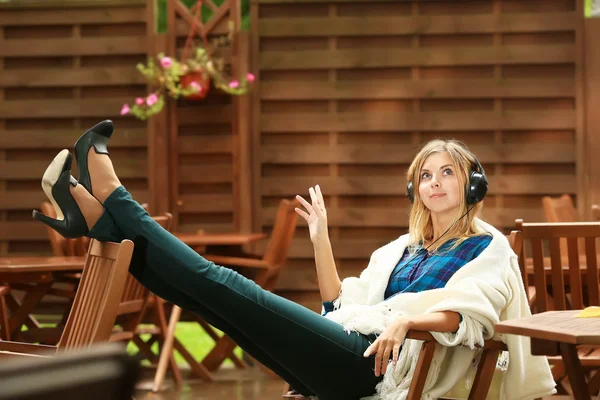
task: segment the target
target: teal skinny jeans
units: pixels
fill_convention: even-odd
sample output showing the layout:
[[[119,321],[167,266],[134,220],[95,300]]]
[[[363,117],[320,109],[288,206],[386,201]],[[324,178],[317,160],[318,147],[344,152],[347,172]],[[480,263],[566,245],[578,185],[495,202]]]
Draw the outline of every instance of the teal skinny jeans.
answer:
[[[371,395],[375,392],[375,386],[383,378],[374,376],[374,356],[363,358],[363,353],[375,337],[355,333],[347,334],[342,326],[298,304],[264,290],[259,286],[231,269],[219,266],[205,259],[155,222],[121,185],[104,202],[105,212],[87,235],[98,240],[110,241],[133,240],[136,245],[129,271],[141,284],[160,297],[196,314],[225,333],[250,355],[272,370],[303,395],[317,396],[321,400],[349,400]]]

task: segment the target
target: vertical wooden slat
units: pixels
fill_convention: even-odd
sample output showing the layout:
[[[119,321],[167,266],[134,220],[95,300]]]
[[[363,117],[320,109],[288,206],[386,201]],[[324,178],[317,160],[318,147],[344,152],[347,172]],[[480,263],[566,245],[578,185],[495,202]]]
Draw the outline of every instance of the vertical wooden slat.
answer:
[[[568,262],[569,272],[568,270],[570,292],[571,296],[571,304],[573,309],[580,309],[584,308],[584,304],[583,300],[582,291],[581,267],[579,257],[578,242],[578,238],[574,237],[567,238],[568,256]]]
[[[551,275],[552,293],[553,303],[555,307],[555,310],[566,310],[565,290],[560,249],[560,240],[554,237],[550,237],[549,242],[551,269],[552,267]]]
[[[546,277],[544,265],[543,244],[542,240],[538,238],[532,238],[531,240],[532,258],[534,270],[534,282],[536,290],[536,305],[538,312],[542,312],[548,310],[547,288]]]
[[[585,248],[587,275],[586,273],[587,290],[589,298],[587,306],[600,306],[599,281],[599,275],[597,259],[596,237],[585,237]]]

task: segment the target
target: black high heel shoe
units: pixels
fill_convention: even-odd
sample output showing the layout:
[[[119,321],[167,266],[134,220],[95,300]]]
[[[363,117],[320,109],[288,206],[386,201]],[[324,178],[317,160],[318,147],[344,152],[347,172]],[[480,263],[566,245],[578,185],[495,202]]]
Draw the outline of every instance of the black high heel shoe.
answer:
[[[78,181],[90,194],[94,195],[92,190],[91,179],[88,167],[88,157],[89,149],[93,146],[97,154],[109,154],[106,145],[114,130],[114,123],[110,120],[106,120],[99,123],[85,132],[77,141],[74,146],[74,150],[79,172]]]
[[[68,150],[64,149],[59,153],[48,167],[45,172],[42,179],[42,187],[46,195],[56,210],[57,219],[50,218],[34,209],[32,217],[42,222],[59,233],[66,238],[75,238],[84,236],[88,233],[88,229],[86,221],[70,191],[70,185],[77,186],[78,182],[71,176],[72,157]]]

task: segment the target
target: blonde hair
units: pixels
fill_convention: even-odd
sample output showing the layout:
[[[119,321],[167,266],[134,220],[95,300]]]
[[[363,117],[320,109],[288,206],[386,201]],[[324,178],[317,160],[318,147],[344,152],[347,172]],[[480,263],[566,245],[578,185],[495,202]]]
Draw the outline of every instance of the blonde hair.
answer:
[[[468,205],[465,198],[466,186],[469,180],[470,172],[476,168],[477,162],[475,156],[470,152],[465,144],[456,140],[443,140],[437,139],[429,142],[423,146],[412,162],[407,173],[407,181],[413,183],[414,202],[410,211],[409,228],[409,246],[415,251],[419,244],[433,239],[433,227],[430,210],[424,204],[419,195],[419,188],[421,181],[421,170],[427,158],[433,154],[445,152],[449,155],[453,163],[459,183],[465,190],[460,191],[460,204],[457,210],[456,220],[467,213],[468,207],[474,207],[467,215],[459,221],[439,240],[435,244],[434,250],[438,249],[445,243],[453,239],[457,240],[450,249],[454,249],[462,242],[470,237],[484,234],[475,225],[474,219],[480,212],[483,206],[483,201],[472,206]]]

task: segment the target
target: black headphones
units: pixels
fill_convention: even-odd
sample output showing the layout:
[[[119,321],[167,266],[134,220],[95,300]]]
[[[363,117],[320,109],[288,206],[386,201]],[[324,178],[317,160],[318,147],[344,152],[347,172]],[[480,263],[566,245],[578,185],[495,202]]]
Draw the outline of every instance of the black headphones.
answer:
[[[465,188],[465,198],[467,205],[474,205],[483,200],[486,195],[488,188],[488,181],[484,169],[475,155],[470,153],[476,162],[469,175],[468,183]],[[412,203],[414,203],[414,190],[412,181],[409,181],[407,185],[407,196]]]

